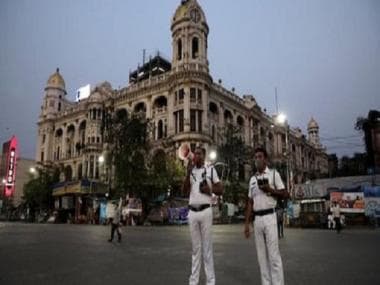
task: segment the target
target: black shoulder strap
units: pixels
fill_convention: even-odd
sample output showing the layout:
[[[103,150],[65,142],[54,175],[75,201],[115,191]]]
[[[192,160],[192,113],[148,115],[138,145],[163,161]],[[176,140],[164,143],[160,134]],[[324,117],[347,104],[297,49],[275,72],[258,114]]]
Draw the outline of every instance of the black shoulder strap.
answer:
[[[191,175],[195,183],[197,181],[195,176],[193,172],[193,170],[191,170]]]

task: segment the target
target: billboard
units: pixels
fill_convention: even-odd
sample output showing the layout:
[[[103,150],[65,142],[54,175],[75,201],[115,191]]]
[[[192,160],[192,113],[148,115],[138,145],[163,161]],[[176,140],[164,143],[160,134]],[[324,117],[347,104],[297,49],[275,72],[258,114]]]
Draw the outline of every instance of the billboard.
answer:
[[[291,201],[288,201],[287,208],[287,214],[289,218],[294,219],[299,218],[300,214],[301,208],[299,203],[295,203]]]
[[[90,88],[90,84],[88,84],[80,88],[76,91],[75,100],[77,102],[78,102],[84,99],[89,97],[90,95],[91,90]]]
[[[364,213],[365,209],[364,193],[362,192],[331,192],[330,194],[330,198],[331,202],[337,202],[339,205],[342,213]]]
[[[299,184],[295,185],[295,195],[296,199],[303,199],[320,198],[326,195],[327,193],[326,189],[327,189],[325,185],[321,183],[310,183],[308,184]]]
[[[18,148],[17,143],[17,139],[14,135],[9,141],[3,144],[3,155],[5,158],[5,171],[4,184],[4,193],[5,197],[9,197],[12,196],[15,190],[16,168],[17,152]]]
[[[379,218],[380,216],[380,186],[376,186],[370,187],[372,186],[365,186],[364,189],[365,210],[365,215]]]

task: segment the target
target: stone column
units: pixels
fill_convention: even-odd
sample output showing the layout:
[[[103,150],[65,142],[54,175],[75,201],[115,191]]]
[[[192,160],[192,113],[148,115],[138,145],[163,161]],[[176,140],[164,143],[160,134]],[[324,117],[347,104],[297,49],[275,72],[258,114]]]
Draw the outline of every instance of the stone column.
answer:
[[[203,108],[202,117],[202,132],[206,134],[210,134],[210,126],[208,123],[208,104],[210,95],[208,92],[208,90],[202,89],[202,110]]]
[[[224,116],[224,109],[219,103],[218,110],[218,127],[220,128],[225,127]]]
[[[250,128],[251,130],[250,126],[250,122],[249,118],[247,119],[245,119],[244,122],[245,141],[245,145],[250,145],[250,131],[251,133]]]
[[[53,160],[54,146],[54,132],[52,126],[48,126],[44,129],[46,129],[46,138],[44,150],[45,150],[45,160],[49,160],[51,161]]]
[[[94,162],[93,171],[93,176],[94,180],[96,178],[96,174],[97,166],[98,156],[96,155],[94,155],[94,159],[93,164]]]
[[[67,126],[63,128],[63,133],[61,143],[61,152],[60,159],[66,159],[67,157],[66,148],[67,150],[67,137],[68,139],[67,132]]]
[[[168,92],[167,96],[168,100],[167,99],[168,104],[167,109],[167,117],[168,131],[167,135],[169,136],[174,135],[175,131],[175,124],[173,110],[174,112],[174,98],[175,94],[169,94]]]
[[[151,119],[152,117],[152,106],[151,99],[147,99],[149,100],[146,100],[145,105],[146,103],[146,118]]]
[[[184,132],[189,132],[190,130],[190,91],[189,87],[185,87],[187,88],[184,88],[185,95],[184,96]]]

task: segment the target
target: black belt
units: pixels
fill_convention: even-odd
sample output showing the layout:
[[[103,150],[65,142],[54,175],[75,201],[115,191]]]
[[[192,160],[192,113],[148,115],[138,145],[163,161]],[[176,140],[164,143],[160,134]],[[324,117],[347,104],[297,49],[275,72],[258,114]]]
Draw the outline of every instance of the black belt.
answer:
[[[254,215],[258,216],[262,216],[275,213],[275,209],[267,209],[263,210],[260,210],[252,212],[254,213]]]
[[[198,212],[202,211],[210,207],[210,204],[203,204],[199,205],[193,206],[195,205],[189,205],[188,207],[191,211]]]

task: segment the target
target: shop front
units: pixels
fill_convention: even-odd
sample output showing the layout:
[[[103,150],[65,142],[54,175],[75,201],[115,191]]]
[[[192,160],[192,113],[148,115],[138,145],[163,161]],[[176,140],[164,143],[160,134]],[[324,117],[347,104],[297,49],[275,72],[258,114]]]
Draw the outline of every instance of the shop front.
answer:
[[[100,217],[100,204],[106,200],[105,194],[107,193],[107,185],[99,182],[87,180],[82,180],[78,181],[62,182],[56,184],[53,189],[53,195],[55,204],[55,213],[56,217],[55,221],[58,223],[83,223],[98,224]]]

